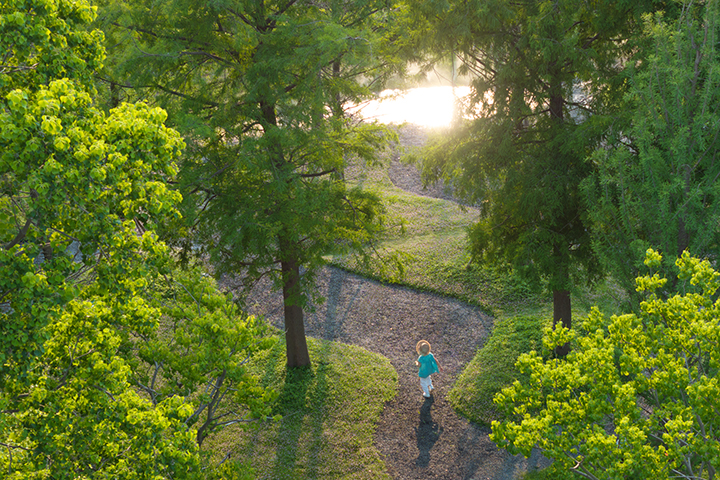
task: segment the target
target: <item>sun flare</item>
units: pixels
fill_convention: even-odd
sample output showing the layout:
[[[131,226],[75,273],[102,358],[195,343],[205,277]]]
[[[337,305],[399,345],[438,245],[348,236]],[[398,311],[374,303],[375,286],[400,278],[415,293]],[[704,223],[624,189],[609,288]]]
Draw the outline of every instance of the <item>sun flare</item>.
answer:
[[[453,118],[456,100],[470,93],[470,87],[437,86],[411,89],[406,91],[396,90],[386,90],[381,93],[379,98],[349,109],[354,113],[359,113],[364,118],[370,120],[376,120],[382,123],[393,124],[411,123],[427,127],[441,127],[450,125]]]

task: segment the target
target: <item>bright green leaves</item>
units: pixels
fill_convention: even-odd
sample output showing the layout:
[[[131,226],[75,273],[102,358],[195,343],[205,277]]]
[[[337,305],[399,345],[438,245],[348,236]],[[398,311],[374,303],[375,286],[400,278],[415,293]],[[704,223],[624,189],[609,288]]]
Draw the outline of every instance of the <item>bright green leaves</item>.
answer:
[[[575,346],[565,360],[544,360],[535,354],[525,355],[518,360],[518,367],[531,373],[529,381],[516,383],[496,396],[495,401],[511,415],[509,420],[494,423],[492,439],[511,451],[527,454],[534,445],[555,461],[556,468],[577,469],[588,478],[666,478],[670,476],[702,477],[711,469],[717,469],[720,452],[720,415],[720,385],[716,379],[720,362],[720,327],[716,321],[720,316],[720,303],[713,298],[718,275],[707,262],[685,255],[677,263],[702,293],[690,293],[663,301],[652,294],[641,305],[641,313],[606,318],[595,308],[574,335],[548,331],[548,349],[571,339]],[[661,260],[655,251],[647,255],[650,265]],[[645,282],[660,283],[646,277]]]
[[[112,477],[131,478],[134,473],[142,478],[182,476],[192,478],[188,473],[198,468],[197,448],[193,433],[182,423],[187,416],[187,406],[177,399],[166,402],[158,408],[139,396],[127,383],[131,368],[116,353],[123,340],[113,325],[122,313],[101,298],[70,302],[49,329],[50,339],[44,345],[44,357],[47,361],[26,396],[13,402],[19,413],[6,417],[11,432],[21,432],[17,441],[32,449],[15,451],[10,464],[7,457],[0,457],[3,470],[11,473],[9,478],[43,478],[44,474],[56,478],[91,478],[101,473]]]
[[[0,67],[0,91],[21,87],[35,86],[48,83],[53,79],[66,77],[77,80],[91,88],[93,70],[99,68],[104,58],[104,52],[101,45],[103,35],[98,31],[88,31],[87,26],[95,17],[95,9],[81,0],[10,0],[0,4],[0,49],[3,53],[3,63]]]
[[[119,351],[129,333],[147,335],[157,329],[159,310],[148,306],[140,295],[147,287],[147,276],[167,260],[167,249],[150,230],[140,233],[137,226],[149,226],[155,216],[176,215],[180,195],[167,188],[165,178],[176,171],[175,163],[183,145],[178,135],[162,125],[163,113],[143,105],[126,106],[105,115],[93,107],[88,94],[67,78],[37,88],[16,89],[5,94],[0,114],[2,124],[0,136],[0,295],[4,303],[0,312],[0,398],[14,414],[2,414],[4,444],[22,446],[10,456],[0,454],[0,468],[12,478],[77,478],[100,470],[110,477],[125,477],[133,471],[168,477],[189,474],[198,467],[197,444],[181,413],[173,413],[182,405],[155,406],[135,393],[128,380],[130,368]]]
[[[87,25],[94,17],[94,9],[77,0],[12,0],[0,3],[0,149],[0,423],[0,468],[5,478],[197,478],[200,460],[195,431],[186,424],[195,410],[181,396],[154,403],[133,388],[131,368],[136,362],[130,339],[156,336],[162,313],[147,293],[150,280],[168,265],[168,249],[152,231],[153,222],[178,217],[179,194],[167,187],[168,178],[178,172],[175,164],[184,145],[178,134],[164,126],[165,112],[142,104],[121,106],[105,114],[92,104],[92,75],[104,57],[100,33],[87,31]]]
[[[12,108],[1,114],[3,122],[0,144],[4,146],[0,159],[0,165],[11,170],[14,175],[6,177],[7,184],[19,188],[17,175],[23,175],[24,188],[37,191],[26,216],[41,218],[54,215],[57,223],[52,228],[63,228],[63,222],[78,223],[81,209],[103,212],[101,222],[112,221],[110,216],[132,219],[140,212],[177,215],[174,207],[180,200],[179,194],[166,188],[163,179],[178,172],[175,163],[184,144],[177,134],[158,122],[165,118],[164,112],[142,105],[125,105],[111,112],[108,117],[91,107],[89,96],[67,80],[57,80],[33,94],[16,90],[6,96]],[[113,227],[85,223],[85,229],[93,232],[90,236]]]
[[[265,325],[253,317],[244,317],[230,297],[220,294],[214,281],[198,269],[185,271],[173,271],[162,277],[155,277],[150,289],[153,305],[163,313],[160,329],[130,340],[140,360],[133,367],[133,380],[137,387],[147,392],[153,402],[158,404],[176,396],[191,397],[192,409],[184,420],[196,428],[198,444],[222,426],[270,416],[269,404],[275,393],[260,386],[257,378],[248,373],[245,364],[257,350],[270,346],[264,338],[266,334]]]
[[[23,109],[23,110],[27,109],[27,94],[23,90],[14,90],[7,95],[7,99],[9,102],[9,107],[13,110]]]

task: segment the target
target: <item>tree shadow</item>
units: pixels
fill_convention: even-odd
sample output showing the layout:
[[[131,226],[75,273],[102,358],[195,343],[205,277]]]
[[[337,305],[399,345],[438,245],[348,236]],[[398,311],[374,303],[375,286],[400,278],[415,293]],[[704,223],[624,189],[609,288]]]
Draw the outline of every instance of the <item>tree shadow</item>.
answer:
[[[419,425],[415,429],[417,445],[419,454],[415,464],[420,467],[427,467],[430,462],[430,451],[443,433],[443,428],[432,420],[431,408],[434,403],[434,398],[430,397],[425,399],[420,411]]]
[[[320,318],[319,311],[314,309],[324,306],[322,302],[317,305],[313,305],[308,313],[306,325],[308,334],[332,341],[342,340],[344,325],[353,309],[354,302],[358,299],[363,289],[362,283],[354,287],[346,282],[347,273],[337,268],[329,268],[328,289],[325,293],[324,303],[325,311],[324,320]]]
[[[290,465],[294,466],[298,459],[298,445],[303,429],[303,421],[306,411],[306,398],[308,389],[313,379],[313,370],[308,367],[286,369],[284,383],[277,400],[277,409],[275,413],[282,415],[277,433],[277,446],[275,466],[275,478]]]
[[[318,457],[322,447],[323,435],[323,427],[327,414],[326,400],[329,393],[328,389],[329,346],[327,345],[313,352],[316,359],[313,367],[286,369],[284,383],[277,399],[275,412],[283,416],[276,434],[276,453],[273,478],[282,478],[302,465],[309,470],[305,472],[306,478],[317,478]]]

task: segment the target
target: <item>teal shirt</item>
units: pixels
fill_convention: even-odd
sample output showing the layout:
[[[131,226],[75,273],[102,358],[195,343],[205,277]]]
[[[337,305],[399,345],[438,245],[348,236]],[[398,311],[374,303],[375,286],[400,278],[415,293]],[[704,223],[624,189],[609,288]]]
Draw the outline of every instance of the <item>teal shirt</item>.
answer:
[[[429,353],[428,355],[422,355],[418,357],[419,369],[418,373],[419,377],[424,378],[430,376],[430,375],[439,371],[437,363],[434,358],[433,354]]]

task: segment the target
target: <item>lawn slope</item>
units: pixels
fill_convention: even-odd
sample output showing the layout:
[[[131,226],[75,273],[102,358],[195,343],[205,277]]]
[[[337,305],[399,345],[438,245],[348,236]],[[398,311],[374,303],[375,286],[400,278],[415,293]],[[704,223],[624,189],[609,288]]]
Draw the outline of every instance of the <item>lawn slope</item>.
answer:
[[[279,421],[265,422],[246,431],[239,428],[229,428],[213,439],[211,450],[219,453],[231,451],[233,458],[247,458],[259,479],[389,479],[384,463],[373,443],[373,435],[385,402],[391,399],[397,392],[397,373],[385,357],[351,345],[308,338],[312,366],[308,369],[296,369],[286,374],[285,344],[279,337],[275,345],[252,360],[252,370],[261,377],[263,383],[272,387],[279,395],[273,407],[273,414],[283,416]]]

